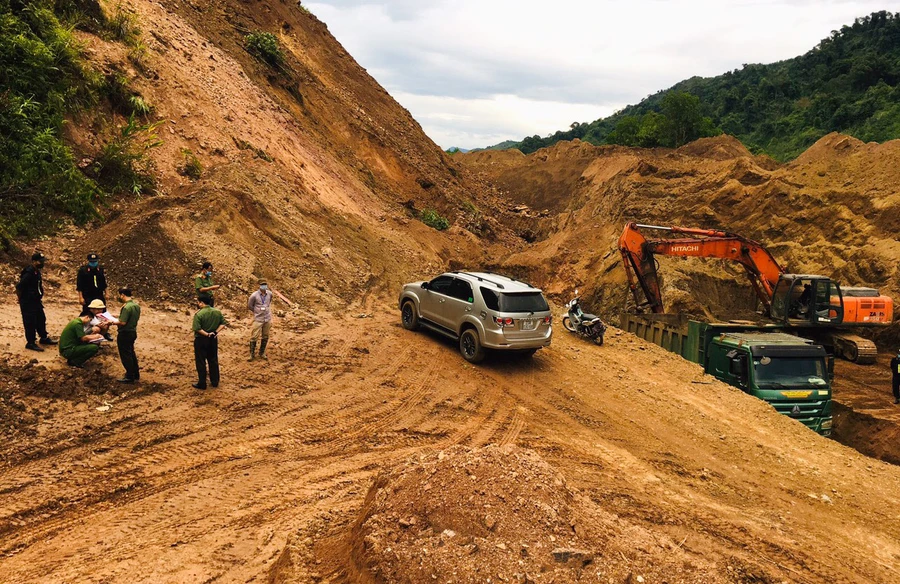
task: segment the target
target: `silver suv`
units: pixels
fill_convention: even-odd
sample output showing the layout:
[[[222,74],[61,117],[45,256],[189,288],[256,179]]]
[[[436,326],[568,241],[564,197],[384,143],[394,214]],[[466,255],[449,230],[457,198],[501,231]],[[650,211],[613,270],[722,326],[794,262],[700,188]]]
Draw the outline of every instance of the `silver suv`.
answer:
[[[447,272],[429,281],[414,282],[403,286],[399,299],[402,326],[410,331],[425,327],[458,341],[461,354],[468,362],[477,363],[483,360],[486,348],[504,350],[518,350],[532,354],[540,348],[550,346],[552,333],[550,308],[541,291],[525,283],[493,273],[473,272]]]

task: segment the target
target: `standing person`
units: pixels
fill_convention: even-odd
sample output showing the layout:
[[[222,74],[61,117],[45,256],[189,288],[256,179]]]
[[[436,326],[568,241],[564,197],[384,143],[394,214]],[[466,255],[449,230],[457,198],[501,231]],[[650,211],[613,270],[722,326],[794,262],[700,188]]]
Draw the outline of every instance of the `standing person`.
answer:
[[[117,337],[117,345],[121,362],[125,370],[125,375],[117,381],[129,384],[139,380],[139,371],[138,360],[134,348],[137,335],[137,326],[140,318],[141,308],[134,300],[130,288],[119,288],[118,293],[118,300],[123,303],[116,325],[120,328]]]
[[[218,309],[212,307],[212,297],[207,294],[201,294],[198,298],[198,312],[194,315],[192,327],[194,334],[194,346],[195,362],[198,375],[198,382],[191,385],[196,389],[205,390],[207,378],[207,363],[209,370],[209,381],[213,388],[219,386],[220,376],[218,358],[218,347],[217,336],[219,331],[228,324],[226,319]]]
[[[95,300],[100,300],[105,306],[107,297],[107,283],[104,269],[100,264],[99,258],[98,254],[92,252],[87,255],[87,264],[82,266],[77,273],[76,282],[76,287],[83,310],[87,310],[91,302]],[[107,330],[101,331],[101,333],[107,341],[112,341],[112,337]]]
[[[89,314],[84,314],[69,322],[61,334],[59,342],[59,353],[67,359],[67,365],[81,369],[85,362],[96,355],[99,350],[99,346],[96,341],[101,340],[102,336],[98,327],[94,327],[88,333],[85,328],[90,322],[93,317]]]
[[[210,306],[214,306],[213,293],[214,291],[219,289],[220,285],[215,284],[212,277],[213,273],[213,267],[211,262],[203,262],[201,273],[195,276],[195,290],[197,295],[205,294],[209,296],[212,301],[210,302]]]
[[[76,287],[83,309],[87,309],[88,305],[95,299],[100,299],[105,305],[107,300],[106,296],[107,284],[104,268],[100,265],[98,253],[89,253],[87,256],[87,264],[80,267],[76,280]]]
[[[26,340],[26,349],[41,352],[45,350],[36,343],[39,334],[41,345],[53,345],[58,343],[49,336],[46,327],[46,318],[42,302],[44,292],[41,271],[45,264],[45,255],[37,251],[31,256],[32,263],[23,270],[16,286],[16,294],[21,310]]]
[[[894,399],[895,399],[894,404],[900,404],[900,349],[898,349],[898,354],[892,359],[890,364],[892,372],[892,388]]]
[[[250,345],[250,362],[255,361],[257,342],[261,339],[259,354],[260,359],[267,360],[266,350],[272,322],[271,304],[274,295],[269,291],[266,280],[259,280],[259,289],[250,296],[248,302],[248,310],[252,313],[253,317]]]

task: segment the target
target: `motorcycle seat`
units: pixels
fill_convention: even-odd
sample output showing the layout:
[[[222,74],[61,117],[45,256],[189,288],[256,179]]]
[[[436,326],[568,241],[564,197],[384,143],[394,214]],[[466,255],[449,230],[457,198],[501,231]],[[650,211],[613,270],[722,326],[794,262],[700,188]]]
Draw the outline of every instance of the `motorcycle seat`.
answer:
[[[583,323],[586,322],[590,322],[598,318],[600,318],[595,315],[587,313],[583,313],[581,316],[581,320]]]

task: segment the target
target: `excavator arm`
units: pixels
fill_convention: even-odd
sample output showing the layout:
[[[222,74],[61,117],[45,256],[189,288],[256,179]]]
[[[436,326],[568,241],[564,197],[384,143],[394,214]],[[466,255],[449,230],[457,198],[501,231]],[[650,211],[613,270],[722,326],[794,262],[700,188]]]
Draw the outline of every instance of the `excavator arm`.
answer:
[[[655,313],[664,313],[664,308],[655,257],[658,254],[671,256],[716,258],[738,262],[744,267],[754,290],[767,311],[771,305],[774,289],[783,270],[774,258],[760,243],[735,234],[722,231],[675,227],[665,227],[627,223],[619,241],[619,246],[631,290],[639,310],[648,308]],[[639,229],[660,230],[693,237],[651,240],[646,239]]]

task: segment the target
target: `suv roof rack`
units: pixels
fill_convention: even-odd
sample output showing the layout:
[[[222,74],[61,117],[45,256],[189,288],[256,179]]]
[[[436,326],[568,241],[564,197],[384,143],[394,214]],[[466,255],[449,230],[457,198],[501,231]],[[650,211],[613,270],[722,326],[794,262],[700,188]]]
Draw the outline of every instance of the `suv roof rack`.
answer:
[[[507,278],[508,279],[514,282],[518,282],[519,283],[529,287],[530,288],[536,289],[534,286],[527,282],[522,281],[512,277],[494,273],[495,272],[488,271],[485,273],[496,275]]]
[[[503,284],[468,272],[451,272],[469,276],[476,279],[480,282],[487,282],[492,284],[496,286],[500,289],[505,289]],[[486,273],[491,273],[490,271]]]

